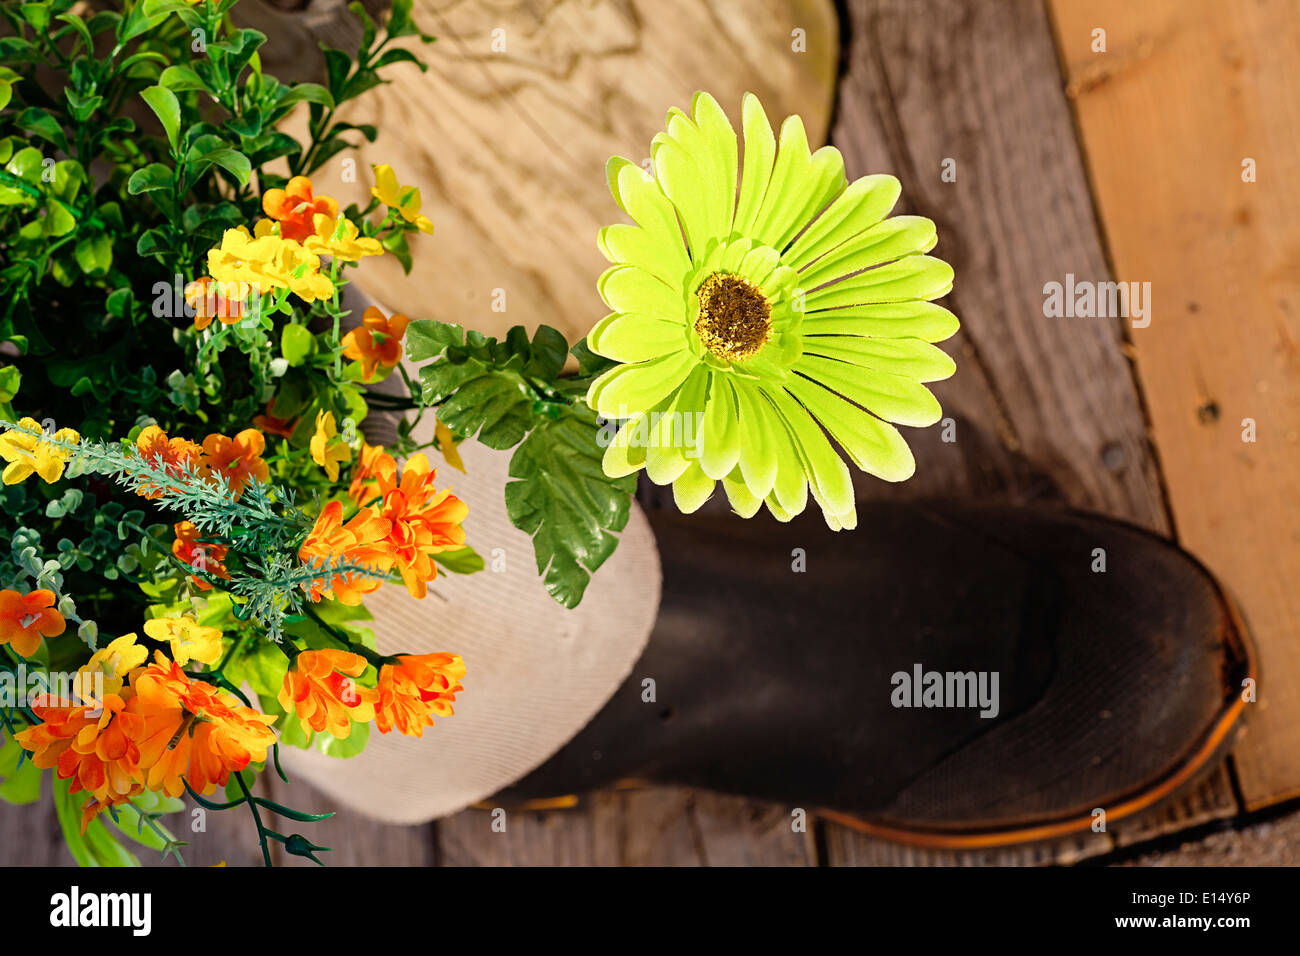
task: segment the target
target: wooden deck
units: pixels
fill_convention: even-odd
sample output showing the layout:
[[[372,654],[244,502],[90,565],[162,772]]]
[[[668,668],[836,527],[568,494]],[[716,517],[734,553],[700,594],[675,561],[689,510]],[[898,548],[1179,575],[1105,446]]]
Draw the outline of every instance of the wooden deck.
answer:
[[[608,153],[640,156],[668,106],[686,104],[693,89],[710,88],[730,111],[745,88],[759,92],[773,114],[798,111],[843,152],[850,176],[889,170],[903,180],[905,210],[932,217],[958,280],[949,302],[964,326],[949,346],[960,371],[936,389],[959,440],[947,444],[935,428],[917,436],[918,477],[901,488],[872,487],[871,493],[1059,501],[1122,517],[1177,539],[1209,564],[1240,603],[1261,651],[1264,682],[1236,751],[1193,791],[1104,833],[1056,844],[969,855],[904,850],[825,822],[792,834],[788,808],[675,788],[598,793],[574,809],[513,815],[507,833],[492,833],[490,815],[474,809],[420,828],[385,827],[350,816],[316,828],[333,865],[781,864],[794,865],[1065,863],[1138,847],[1158,837],[1300,796],[1300,591],[1300,154],[1300,15],[1288,0],[846,0],[843,23],[829,0],[501,0],[492,3],[416,0],[417,20],[441,40],[425,51],[432,68],[385,89],[366,119],[389,130],[366,158],[392,163],[423,190],[439,230],[415,255],[426,264],[412,280],[384,279],[392,304],[481,327],[543,321],[575,334],[601,314],[591,284],[601,266],[593,235],[612,215],[599,172]],[[1152,322],[1142,329],[1117,320],[1044,318],[1043,284],[1067,276],[1152,283]],[[67,863],[47,808],[0,808],[0,863]],[[208,814],[208,832],[195,835],[192,862],[258,863],[244,819]],[[339,28],[332,19],[265,12],[277,41],[304,51]],[[301,784],[271,789],[304,809],[327,809],[328,800]],[[493,288],[507,288],[512,313],[495,315],[488,306]],[[1233,855],[1190,847],[1176,859],[1202,862]],[[491,52],[492,31],[505,30],[506,52]],[[1257,182],[1242,181],[1243,160],[1253,159]],[[792,51],[792,32],[802,30],[807,52]],[[1106,52],[1094,52],[1097,28],[1105,31]],[[1296,826],[1274,828],[1293,841]],[[1242,441],[1251,419],[1257,440]]]

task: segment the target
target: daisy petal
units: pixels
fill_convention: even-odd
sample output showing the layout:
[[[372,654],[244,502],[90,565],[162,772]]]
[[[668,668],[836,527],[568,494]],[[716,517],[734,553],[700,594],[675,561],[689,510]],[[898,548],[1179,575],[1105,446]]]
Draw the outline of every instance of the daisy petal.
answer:
[[[738,470],[722,479],[723,488],[734,511],[743,518],[749,518],[756,514],[763,503],[763,499],[753,494],[746,485]]]
[[[688,345],[686,326],[681,323],[649,315],[630,313],[613,313],[600,321],[587,336],[588,346],[598,354],[618,362],[635,363],[685,349]]]
[[[672,288],[680,288],[691,269],[690,261],[680,243],[665,243],[652,233],[639,227],[626,224],[616,224],[602,229],[598,235],[598,244],[601,251],[610,262],[636,266],[651,274]]]
[[[744,136],[744,152],[740,191],[733,228],[736,233],[749,235],[757,218],[770,182],[777,143],[760,101],[750,92],[743,97],[742,120]]]
[[[699,259],[707,248],[708,239],[715,235],[712,230],[713,220],[709,210],[715,205],[709,201],[719,187],[712,174],[707,156],[695,156],[682,142],[665,132],[660,132],[653,138],[651,146],[651,157],[659,184],[676,209],[683,225],[692,258]],[[694,130],[693,124],[683,118],[677,122],[684,122]],[[683,116],[678,110],[675,117]],[[670,121],[675,116],[670,112]]]
[[[832,250],[801,273],[800,281],[807,288],[816,288],[841,277],[916,253],[928,252],[938,242],[934,222],[923,217],[909,216],[897,216],[881,222]]]
[[[709,147],[723,184],[718,197],[721,207],[719,215],[717,236],[724,237],[730,233],[734,218],[738,150],[736,133],[722,108],[709,93],[701,91],[694,95],[692,107],[696,124]]]
[[[858,468],[884,480],[898,482],[909,478],[915,473],[915,461],[909,447],[897,429],[817,384],[795,376],[786,384],[789,390],[845,450]]]
[[[607,176],[613,196],[623,210],[660,245],[679,254],[688,268],[689,264],[677,212],[650,172],[624,158],[614,157],[606,164]]]
[[[901,191],[901,183],[893,176],[881,174],[862,177],[848,186],[811,226],[807,228],[792,245],[785,257],[786,264],[801,270],[819,257],[881,221],[897,201]]]
[[[855,503],[851,476],[848,469],[808,411],[783,388],[764,388],[763,393],[780,412],[791,432],[807,473],[812,493],[824,511],[835,516],[846,515],[854,511]]]
[[[587,403],[602,416],[611,419],[622,419],[631,417],[630,413],[654,408],[680,386],[698,361],[688,350],[631,365],[620,365],[601,375],[589,388]]]
[[[672,483],[693,464],[695,452],[698,446],[697,423],[705,407],[709,373],[704,367],[697,365],[677,392],[663,408],[654,410],[660,415],[651,414],[650,444],[646,451],[646,471],[651,480],[660,485]]]
[[[611,310],[624,313],[637,312],[652,314],[660,318],[682,320],[685,315],[685,305],[681,294],[650,273],[638,267],[625,265],[616,265],[605,271],[599,279],[597,285],[599,293]]]
[[[648,426],[645,415],[638,415],[625,423],[605,451],[602,462],[603,471],[611,477],[622,477],[634,473],[644,467],[646,459],[646,442],[643,437]]]
[[[952,289],[953,268],[942,260],[924,255],[912,255],[808,293],[805,300],[808,311],[882,302],[938,298]]]
[[[914,300],[896,303],[880,303],[828,311],[810,312],[804,316],[803,329],[805,335],[831,334],[897,338],[909,337],[931,342],[942,341],[952,336],[959,328],[959,321],[951,311],[930,301]]]
[[[674,501],[681,512],[687,514],[695,512],[706,502],[713,492],[716,482],[707,476],[698,464],[693,462],[690,466],[673,484]]]
[[[925,386],[907,378],[813,355],[804,355],[794,370],[831,389],[883,419],[900,424],[921,427],[933,424],[941,418],[942,413],[938,402]]]
[[[947,379],[955,373],[956,367],[952,359],[940,349],[918,339],[877,339],[849,336],[818,336],[805,338],[804,354],[816,354],[905,377],[920,382],[929,382]]]
[[[737,402],[741,451],[739,465],[745,484],[756,495],[763,499],[771,492],[778,475],[777,443],[785,440],[784,430],[775,426],[773,409],[752,388],[737,386],[733,388]]]
[[[714,373],[712,377],[699,435],[700,465],[706,474],[715,479],[723,479],[737,467],[741,451],[740,431],[735,396],[728,380],[729,376],[723,373]]]
[[[828,203],[844,186],[843,162],[839,152],[830,147],[819,150],[816,159],[811,155],[802,121],[798,116],[790,116],[782,125],[778,151],[770,182],[759,213],[748,235],[778,249],[783,247],[815,213]]]

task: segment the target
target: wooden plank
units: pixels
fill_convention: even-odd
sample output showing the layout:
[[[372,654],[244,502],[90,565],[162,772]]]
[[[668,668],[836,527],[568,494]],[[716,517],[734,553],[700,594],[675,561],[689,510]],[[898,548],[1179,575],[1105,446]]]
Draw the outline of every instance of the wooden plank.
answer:
[[[1107,270],[1046,13],[1038,2],[849,0],[850,48],[831,140],[843,152],[850,176],[887,171],[903,180],[903,208],[935,219],[940,235],[935,254],[954,264],[956,286],[946,302],[964,322],[959,336],[944,345],[959,363],[956,376],[934,388],[947,414],[956,421],[956,441],[945,442],[940,427],[908,434],[918,461],[917,476],[900,487],[865,480],[859,486],[860,497],[955,495],[1057,501],[1116,515],[1161,532],[1169,531],[1158,470],[1117,322],[1045,318],[1043,284],[1071,273],[1104,278]],[[832,864],[881,863],[1033,862],[1045,852],[1038,846],[990,854],[933,854],[884,845],[827,823],[827,846]],[[1054,845],[1048,858],[1063,862],[1111,849],[1111,840],[1085,835],[1079,842]],[[942,177],[947,160],[956,181]]]
[[[1052,2],[1052,13],[1098,204],[1118,279],[1150,283],[1154,308],[1149,327],[1133,329],[1131,340],[1180,540],[1209,565],[1239,602],[1261,653],[1260,700],[1234,753],[1242,794],[1251,808],[1300,794],[1300,592],[1295,583],[1300,575],[1300,427],[1300,190],[1300,22],[1293,2],[1188,0]],[[1255,160],[1258,182],[1243,182],[1243,161]],[[1092,52],[1096,28],[1106,30],[1106,53]],[[1257,429],[1257,442],[1242,440],[1250,420]]]
[[[812,142],[824,139],[830,114],[838,54],[837,24],[831,0],[629,0],[621,3],[572,0],[505,0],[490,5],[462,0],[416,0],[413,17],[439,41],[418,51],[431,67],[424,75],[409,67],[393,71],[394,81],[340,112],[341,118],[377,125],[380,138],[361,152],[358,164],[391,163],[404,183],[418,184],[438,232],[411,240],[417,273],[408,279],[392,259],[367,262],[362,282],[382,291],[385,303],[414,317],[434,315],[498,335],[514,324],[549,324],[575,339],[604,314],[594,281],[607,264],[595,246],[598,229],[621,218],[604,184],[604,162],[615,154],[642,161],[670,106],[687,107],[696,89],[710,90],[736,120],[743,92],[757,92],[773,114],[802,113]],[[316,40],[344,45],[354,34],[350,22],[326,15],[288,14],[263,7],[254,23],[276,39],[260,52],[268,70],[317,59]],[[346,201],[368,196],[368,170],[354,184],[341,181],[341,158],[318,174],[318,189]],[[805,51],[795,51],[794,30],[804,30]]]

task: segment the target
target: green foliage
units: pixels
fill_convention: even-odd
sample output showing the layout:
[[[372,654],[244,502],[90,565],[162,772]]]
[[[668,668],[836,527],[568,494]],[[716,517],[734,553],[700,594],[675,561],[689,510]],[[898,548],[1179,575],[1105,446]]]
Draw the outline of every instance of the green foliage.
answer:
[[[583,399],[591,378],[603,371],[606,362],[580,344],[572,350],[579,363],[578,377],[561,376],[569,349],[561,333],[541,325],[530,341],[523,327],[516,326],[500,341],[450,323],[422,320],[409,324],[406,349],[412,360],[428,362],[420,370],[419,400],[438,407],[438,416],[457,436],[475,436],[487,446],[499,449],[515,447],[505,491],[507,512],[514,525],[532,536],[537,565],[549,594],[570,609],[580,602],[592,575],[617,547],[616,533],[626,526],[636,477],[610,478],[602,470],[601,422]]]

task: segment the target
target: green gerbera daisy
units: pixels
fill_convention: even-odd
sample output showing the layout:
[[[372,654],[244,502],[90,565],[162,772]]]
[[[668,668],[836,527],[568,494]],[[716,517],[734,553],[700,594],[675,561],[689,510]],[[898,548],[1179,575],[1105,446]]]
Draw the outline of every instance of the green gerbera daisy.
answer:
[[[587,402],[607,419],[624,423],[604,454],[604,471],[615,477],[643,469],[656,484],[672,484],[677,506],[686,513],[700,508],[720,480],[735,511],[749,518],[764,504],[783,522],[804,511],[809,489],[833,529],[856,525],[852,478],[832,439],[861,470],[893,482],[911,477],[916,465],[907,444],[892,423],[924,427],[938,422],[942,410],[924,383],[947,378],[956,370],[953,361],[932,343],[946,339],[959,328],[955,315],[930,301],[950,292],[954,270],[943,261],[923,254],[937,243],[934,223],[915,215],[884,218],[901,193],[894,176],[867,176],[847,185],[842,156],[830,146],[811,153],[798,115],[782,123],[779,147],[759,100],[748,93],[743,102],[744,156],[737,189],[738,137],[718,103],[706,93],[695,94],[692,117],[675,108],[652,144],[653,175],[624,158],[611,159],[607,171],[612,194],[636,225],[611,225],[600,232],[600,248],[614,265],[599,278],[599,293],[612,311],[588,333],[589,349],[619,364],[592,383]]]

